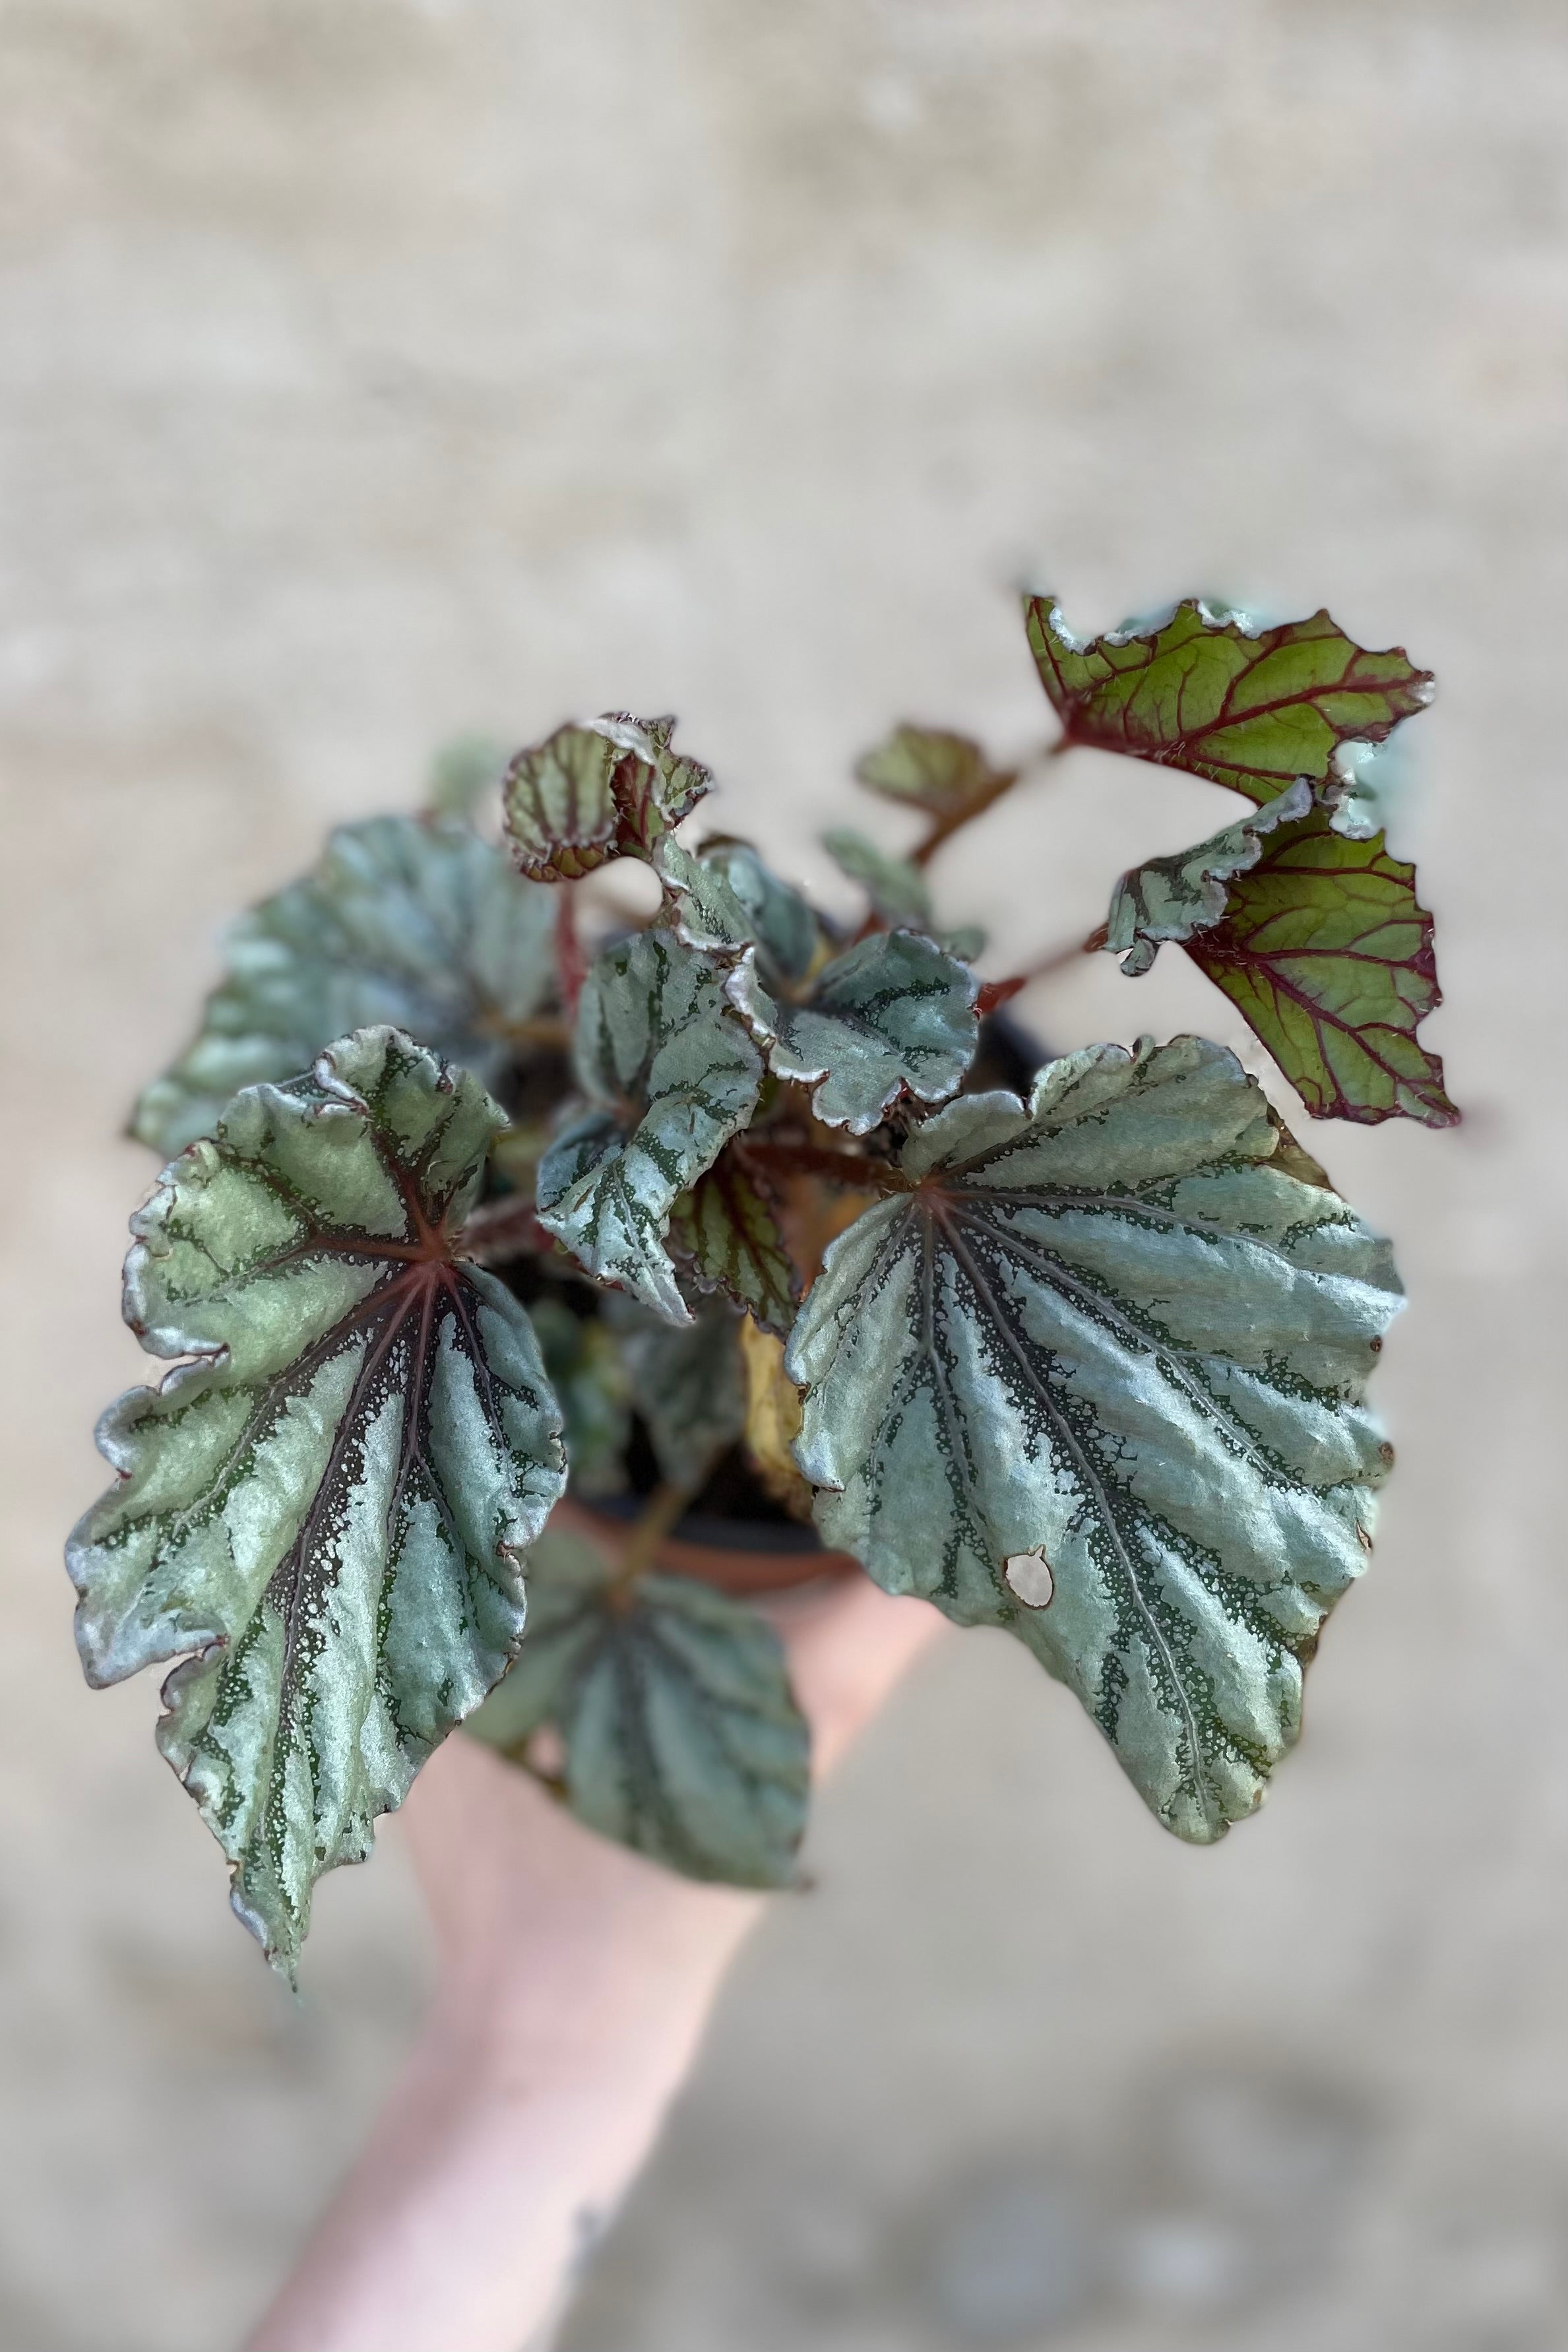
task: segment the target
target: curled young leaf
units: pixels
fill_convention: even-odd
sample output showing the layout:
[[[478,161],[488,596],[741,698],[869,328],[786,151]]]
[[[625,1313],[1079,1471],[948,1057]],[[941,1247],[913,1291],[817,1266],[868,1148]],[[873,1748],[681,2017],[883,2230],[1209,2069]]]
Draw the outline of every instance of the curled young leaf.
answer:
[[[1432,697],[1433,677],[1414,667],[1401,648],[1372,653],[1357,646],[1323,610],[1303,620],[1262,629],[1189,598],[1160,625],[1120,629],[1083,641],[1068,631],[1054,596],[1024,599],[1029,639],[1043,684],[1063,727],[1063,740],[1186,769],[1265,804],[1302,775],[1326,788],[1334,777],[1336,755],[1349,743],[1381,743],[1400,721],[1425,708]]]
[[[504,815],[512,854],[520,871],[535,882],[552,883],[580,878],[616,856],[649,856],[659,841],[693,809],[709,788],[709,771],[671,751],[674,719],[638,721],[622,713],[611,713],[595,721],[561,727],[541,743],[517,753],[507,772]]]
[[[730,996],[767,1048],[769,1066],[777,1076],[812,1087],[813,1113],[826,1125],[863,1136],[880,1123],[892,1105],[906,1094],[926,1103],[940,1101],[957,1088],[978,1045],[974,972],[918,934],[902,930],[870,937],[824,968],[806,1004],[775,999],[764,984],[753,955],[744,957],[727,983]]]
[[[621,815],[622,842],[629,852],[650,857],[661,840],[688,816],[711,788],[712,773],[703,763],[673,751],[672,742],[676,722],[673,715],[642,721],[624,712],[610,712],[591,724],[625,755],[625,764],[615,772],[614,788]]]
[[[526,1314],[498,1281],[455,1254],[501,1116],[477,1082],[393,1030],[375,1028],[332,1045],[309,1077],[242,1092],[217,1128],[168,1167],[133,1223],[125,1277],[125,1318],[152,1354],[183,1359],[157,1388],[134,1388],[108,1411],[98,1436],[118,1480],[73,1532],[67,1560],[79,1592],[78,1640],[88,1680],[100,1685],[173,1657],[158,1741],[234,1864],[234,1906],[278,1965],[293,1970],[320,1873],[369,1853],[376,1816],[398,1805],[427,1755],[504,1672],[524,1633],[523,1558],[565,1485],[559,1417]]]
[[[1312,785],[1302,777],[1259,814],[1225,829],[1191,850],[1151,861],[1121,876],[1113,896],[1103,944],[1110,951],[1124,954],[1121,971],[1132,977],[1151,969],[1162,941],[1189,940],[1197,931],[1213,928],[1225,916],[1228,901],[1227,885],[1234,876],[1257,865],[1269,834],[1305,814],[1312,807]]]
[[[762,1072],[758,1050],[729,1006],[716,965],[666,931],[653,929],[617,944],[597,959],[584,985],[579,1009],[576,1052],[579,1078],[596,1108],[565,1131],[540,1163],[538,1183],[538,1219],[598,1280],[629,1292],[674,1323],[690,1319],[664,1241],[675,1202],[714,1162],[726,1141],[747,1124],[756,1105]]]
[[[929,930],[932,916],[930,890],[920,869],[907,860],[893,857],[857,830],[842,828],[822,835],[823,845],[841,872],[863,889],[877,918],[889,928],[901,925]]]
[[[860,783],[885,797],[923,808],[946,830],[979,813],[1017,781],[1017,772],[993,768],[980,744],[963,734],[904,724],[857,762],[854,772]]]
[[[764,1327],[784,1337],[793,1321],[800,1284],[775,1209],[754,1171],[740,1156],[743,1146],[730,1146],[690,1192],[682,1195],[672,1213],[669,1245],[687,1263],[693,1278],[702,1289],[724,1291]]]
[[[647,1426],[663,1481],[695,1495],[721,1454],[741,1435],[745,1421],[744,1371],[737,1344],[743,1318],[726,1298],[701,1299],[688,1322],[677,1328],[628,1298],[612,1295],[604,1301],[606,1320],[617,1341],[628,1378],[631,1401]]]
[[[1079,1694],[1157,1817],[1182,1837],[1208,1842],[1250,1811],[1299,1727],[1301,1676],[1326,1611],[1362,1568],[1387,1451],[1362,1401],[1381,1335],[1401,1302],[1388,1250],[1291,1150],[1256,1084],[1221,1047],[1184,1037],[1166,1045],[1096,1046],[1047,1066],[1028,1105],[1005,1092],[960,1097],[913,1132],[900,1162],[911,1190],[871,1207],[831,1247],[791,1337],[786,1368],[807,1392],[798,1462],[815,1486],[823,1539],[853,1551],[888,1591],[924,1594],[959,1623],[1005,1625]]]
[[[382,1022],[400,1028],[493,1084],[553,992],[552,900],[518,878],[503,854],[464,827],[392,815],[339,828],[315,872],[259,904],[231,928],[225,940],[227,977],[207,1001],[197,1039],[140,1097],[131,1125],[135,1137],[168,1157],[206,1133],[241,1087],[305,1072],[331,1039]]]
[[[1417,1024],[1441,1001],[1432,945],[1432,918],[1416,901],[1414,866],[1389,856],[1381,833],[1367,840],[1349,840],[1333,828],[1330,812],[1322,806],[1268,837],[1256,862],[1229,878],[1224,919],[1184,941],[1186,952],[1236,1003],[1314,1116],[1370,1123],[1402,1115],[1437,1128],[1454,1124],[1461,1115],[1445,1092],[1441,1060],[1418,1043]]]
[[[582,1538],[552,1529],[531,1555],[529,1639],[511,1673],[467,1726],[468,1732],[522,1762],[532,1735],[547,1726],[559,1730],[565,1748],[564,1790],[571,1811],[591,1827],[687,1876],[746,1886],[779,1888],[793,1884],[809,1794],[810,1733],[790,1692],[781,1644],[757,1612],[700,1582],[652,1574],[622,1590],[609,1563]]]

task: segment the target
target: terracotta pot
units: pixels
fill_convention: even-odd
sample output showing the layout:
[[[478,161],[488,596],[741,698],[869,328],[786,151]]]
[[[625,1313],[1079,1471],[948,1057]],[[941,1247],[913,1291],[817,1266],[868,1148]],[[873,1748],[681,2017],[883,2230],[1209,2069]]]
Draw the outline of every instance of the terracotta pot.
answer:
[[[706,1582],[726,1593],[744,1597],[782,1591],[810,1582],[860,1572],[860,1564],[851,1554],[825,1549],[811,1528],[793,1523],[735,1520],[687,1516],[658,1547],[653,1560],[661,1570]],[[628,1542],[641,1503],[618,1498],[594,1506],[569,1496],[556,1506],[551,1523],[583,1535],[614,1559]]]

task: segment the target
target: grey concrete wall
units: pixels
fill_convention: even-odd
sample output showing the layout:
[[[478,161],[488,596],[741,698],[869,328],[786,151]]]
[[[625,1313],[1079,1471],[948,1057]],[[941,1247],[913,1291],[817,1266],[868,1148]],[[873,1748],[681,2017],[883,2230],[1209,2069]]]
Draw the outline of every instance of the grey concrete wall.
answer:
[[[727,783],[730,821],[780,849],[838,813],[852,753],[904,711],[1026,743],[1044,717],[1006,587],[1027,563],[1094,625],[1195,586],[1291,614],[1323,600],[1369,644],[1406,641],[1444,688],[1412,735],[1395,845],[1420,856],[1451,1002],[1435,1021],[1465,1129],[1313,1134],[1343,1186],[1397,1234],[1413,1302],[1379,1379],[1402,1458],[1374,1577],[1336,1620],[1315,1673],[1308,1733],[1261,1821],[1207,1854],[1161,1839],[1071,1703],[999,1636],[951,1643],[878,1727],[821,1811],[810,1897],[782,1904],[738,1975],[688,2101],[568,2332],[575,2352],[873,2352],[972,2346],[1541,2352],[1566,2341],[1568,1752],[1563,1735],[1562,656],[1563,54],[1556,10],[1524,0],[6,0],[0,245],[5,1112],[0,1984],[0,2341],[27,2352],[209,2352],[236,2336],[350,2147],[415,2016],[425,1951],[397,1840],[326,1888],[296,2010],[225,1915],[220,1859],[152,1750],[151,1687],[88,1697],[75,1674],[58,1541],[99,1480],[90,1419],[142,1363],[114,1318],[124,1218],[150,1171],[115,1131],[133,1087],[184,1034],[225,915],[308,862],[328,821],[413,799],[431,744],[471,725],[519,736],[605,703],[674,709]],[[1093,919],[1126,856],[1182,845],[1221,803],[1207,788],[1077,753],[952,862],[954,912],[989,915],[1006,958]],[[1029,1006],[1052,1042],[1232,1024],[1196,973],[1170,956],[1134,992],[1105,959]]]

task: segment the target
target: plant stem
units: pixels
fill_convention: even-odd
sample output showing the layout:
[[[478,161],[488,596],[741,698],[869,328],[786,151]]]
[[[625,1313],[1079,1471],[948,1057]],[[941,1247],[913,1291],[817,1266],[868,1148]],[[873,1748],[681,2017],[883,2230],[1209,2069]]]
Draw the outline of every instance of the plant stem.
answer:
[[[612,1591],[623,1601],[638,1580],[652,1567],[659,1546],[673,1530],[692,1498],[692,1489],[672,1482],[663,1482],[651,1493],[632,1531],[615,1570]]]
[[[519,1193],[485,1203],[474,1211],[463,1231],[459,1245],[460,1255],[480,1265],[505,1263],[520,1255],[540,1254],[553,1245],[538,1223],[533,1200]]]
[[[918,867],[925,867],[946,841],[965,825],[984,813],[1017,782],[1024,770],[998,771],[985,789],[957,808],[936,819],[927,835],[910,854],[910,862]]]
[[[574,883],[559,884],[559,895],[556,914],[555,948],[558,980],[566,1024],[570,1024],[575,1019],[578,1003],[589,963],[575,926]]]
[[[884,1191],[902,1188],[891,1168],[866,1156],[824,1149],[819,1146],[747,1139],[741,1148],[746,1160],[757,1161],[768,1171],[782,1174],[798,1173],[817,1174],[855,1189]]]

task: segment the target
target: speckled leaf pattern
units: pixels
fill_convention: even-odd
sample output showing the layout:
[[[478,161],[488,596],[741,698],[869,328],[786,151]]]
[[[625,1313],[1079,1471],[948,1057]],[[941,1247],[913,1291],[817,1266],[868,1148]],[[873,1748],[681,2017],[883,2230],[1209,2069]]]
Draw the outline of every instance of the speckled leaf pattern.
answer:
[[[919,868],[906,860],[894,857],[857,830],[841,827],[823,835],[823,845],[841,872],[863,890],[876,917],[883,923],[929,929],[932,915],[931,893]]]
[[[766,1328],[786,1337],[793,1320],[800,1285],[774,1206],[741,1155],[743,1147],[731,1145],[691,1192],[681,1196],[671,1217],[670,1243],[701,1288],[723,1291]]]
[[[615,1593],[610,1565],[580,1538],[551,1530],[532,1555],[530,1636],[516,1666],[467,1727],[472,1734],[521,1761],[529,1737],[548,1724],[559,1731],[565,1748],[564,1787],[571,1811],[591,1828],[692,1878],[765,1888],[792,1885],[809,1794],[810,1731],[790,1693],[782,1647],[757,1612],[702,1583],[664,1575],[645,1575],[626,1593]]]
[[[1364,841],[1343,838],[1322,806],[1269,838],[1256,865],[1230,879],[1223,921],[1185,941],[1186,953],[1234,1001],[1314,1116],[1370,1123],[1402,1115],[1435,1127],[1452,1125],[1460,1115],[1445,1092],[1441,1061],[1417,1041],[1417,1024],[1441,1001],[1432,944],[1432,918],[1416,901],[1415,867],[1389,856],[1381,833]]]
[[[720,1454],[741,1436],[746,1422],[745,1370],[739,1350],[740,1313],[724,1297],[701,1299],[689,1323],[676,1328],[626,1297],[612,1297],[605,1301],[606,1319],[618,1342],[630,1383],[631,1400],[646,1424],[663,1480],[695,1494]]]
[[[904,724],[857,762],[854,772],[860,783],[889,799],[921,807],[936,819],[946,820],[981,809],[1016,782],[1016,771],[994,768],[978,742],[960,733]]]
[[[900,930],[868,938],[825,967],[807,1004],[795,1004],[769,994],[751,957],[742,959],[728,981],[729,994],[767,1047],[769,1066],[777,1076],[812,1087],[814,1113],[824,1124],[863,1136],[879,1124],[891,1106],[906,1095],[929,1104],[955,1092],[977,1049],[979,1027],[974,1008],[978,985],[971,971],[917,933]]]
[[[1136,977],[1151,969],[1161,942],[1186,940],[1221,921],[1228,906],[1227,884],[1234,876],[1257,865],[1269,834],[1303,816],[1312,806],[1311,785],[1301,778],[1260,812],[1228,827],[1192,849],[1170,856],[1154,859],[1122,876],[1113,894],[1103,946],[1124,955],[1123,972]]]
[[[259,904],[231,929],[225,940],[226,978],[207,1002],[198,1038],[139,1099],[131,1124],[136,1137],[168,1158],[211,1129],[241,1087],[300,1075],[329,1042],[359,1027],[384,1023],[400,1027],[491,1084],[515,1048],[507,1036],[538,1013],[553,992],[552,898],[517,877],[504,854],[459,825],[391,815],[339,828],[315,872]]]
[[[813,909],[800,894],[771,873],[749,845],[727,841],[707,845],[695,856],[674,840],[662,844],[654,861],[668,891],[679,938],[693,948],[730,958],[753,946],[765,974],[773,984],[789,986],[803,981],[820,958],[823,936]]]
[[[279,1966],[293,1969],[321,1872],[370,1852],[375,1817],[401,1802],[424,1758],[504,1672],[524,1633],[523,1557],[565,1484],[560,1423],[526,1314],[497,1279],[453,1254],[501,1117],[480,1085],[396,1032],[379,1027],[332,1045],[309,1077],[242,1092],[216,1131],[170,1165],[134,1221],[125,1280],[125,1316],[149,1352],[182,1361],[157,1388],[132,1389],[104,1417],[99,1438],[118,1481],[73,1533],[67,1558],[79,1593],[78,1640],[89,1681],[101,1685],[172,1658],[158,1741],[234,1864],[234,1906]]]
[[[1299,1727],[1301,1677],[1325,1612],[1362,1568],[1387,1451],[1363,1404],[1364,1383],[1400,1295],[1387,1248],[1322,1183],[1229,1053],[1199,1038],[1092,1048],[1047,1066],[1028,1106],[1005,1092],[961,1097],[914,1131],[902,1155],[908,1190],[872,1207],[832,1245],[792,1335],[787,1367],[807,1393],[798,1461],[816,1486],[823,1539],[854,1551],[888,1591],[925,1594],[959,1623],[1006,1625],[1080,1696],[1155,1813],[1181,1837],[1207,1843],[1252,1809]]]
[[[1113,631],[1093,640],[1079,640],[1066,627],[1053,596],[1025,598],[1029,643],[1068,740],[1179,767],[1239,792],[1262,805],[1302,775],[1325,787],[1336,778],[1335,757],[1348,743],[1381,743],[1399,722],[1427,706],[1433,690],[1432,676],[1415,667],[1402,649],[1371,653],[1356,646],[1326,613],[1264,629],[1189,598],[1160,625]]]
[[[643,722],[617,711],[592,722],[563,726],[539,744],[518,752],[506,772],[504,822],[518,870],[536,882],[554,883],[580,878],[616,856],[648,856],[656,843],[695,805],[709,786],[708,770],[672,751],[673,718]]]
[[[727,1000],[716,964],[664,929],[652,929],[618,943],[596,961],[584,985],[577,1019],[576,1056],[580,1079],[595,1108],[553,1143],[540,1164],[537,1189],[539,1220],[598,1280],[625,1290],[675,1323],[689,1319],[664,1240],[674,1202],[711,1165],[728,1139],[747,1124],[756,1105],[762,1072],[758,1050]]]

